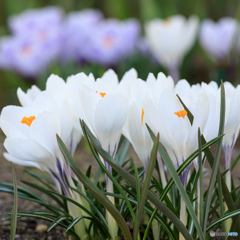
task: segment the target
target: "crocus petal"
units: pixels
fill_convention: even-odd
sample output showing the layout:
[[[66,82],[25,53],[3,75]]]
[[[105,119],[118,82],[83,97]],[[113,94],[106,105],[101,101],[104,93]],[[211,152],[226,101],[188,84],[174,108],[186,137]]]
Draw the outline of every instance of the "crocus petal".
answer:
[[[104,149],[108,150],[110,154],[114,154],[117,146],[116,145],[120,137],[122,128],[126,120],[128,111],[128,104],[124,97],[122,93],[118,92],[112,92],[101,99],[98,103],[96,108],[95,119],[95,124],[96,128],[97,136]]]

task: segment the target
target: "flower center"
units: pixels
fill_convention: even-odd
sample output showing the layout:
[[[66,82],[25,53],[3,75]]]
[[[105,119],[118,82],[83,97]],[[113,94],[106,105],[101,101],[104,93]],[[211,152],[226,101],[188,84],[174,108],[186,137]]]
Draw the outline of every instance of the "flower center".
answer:
[[[100,92],[99,93],[102,97],[103,98],[106,94],[107,93]],[[95,92],[98,93],[98,91]]]
[[[184,118],[187,114],[187,111],[185,110],[181,110],[177,112],[174,112],[174,114],[176,114],[180,119],[180,117]]]
[[[141,125],[143,128],[143,123],[144,111],[142,107],[142,110],[141,121]]]
[[[106,48],[111,48],[114,44],[114,38],[109,36],[105,36],[102,41],[103,46]]]
[[[21,123],[26,124],[30,127],[34,119],[35,121],[36,117],[35,116],[31,116],[29,117],[23,117],[23,120],[22,118]]]
[[[32,50],[31,46],[27,45],[26,45],[22,47],[21,51],[21,55],[25,56],[23,57],[28,57],[32,54]]]
[[[163,20],[163,24],[165,27],[169,27],[171,24],[171,20],[168,18],[167,18]]]

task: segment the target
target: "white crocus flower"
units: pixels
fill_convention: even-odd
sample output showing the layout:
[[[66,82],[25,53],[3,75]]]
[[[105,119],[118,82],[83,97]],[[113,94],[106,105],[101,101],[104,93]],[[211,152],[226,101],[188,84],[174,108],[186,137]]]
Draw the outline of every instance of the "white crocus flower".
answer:
[[[26,93],[24,92],[23,91],[20,87],[17,90],[17,96],[19,100],[20,103],[23,107],[30,106],[35,99],[41,92],[41,91],[37,86],[33,85],[30,89],[28,89]]]
[[[174,82],[171,76],[165,76],[162,72],[158,73],[157,80],[151,72],[148,76],[146,82],[152,94],[156,96],[157,97],[159,97],[163,91],[163,90],[168,89],[172,91],[174,90]]]
[[[71,191],[67,184],[73,187],[75,186],[72,179],[73,174],[70,168],[66,162],[59,148],[56,137],[57,133],[66,145],[73,128],[73,113],[69,104],[66,100],[62,99],[56,100],[50,93],[43,91],[34,99],[30,105],[26,107],[10,106],[3,108],[0,120],[1,127],[7,138],[4,143],[5,148],[9,152],[4,154],[7,160],[21,165],[35,167],[39,168],[44,171],[49,173],[52,177],[59,191],[63,190],[66,196],[75,200],[82,204],[81,200],[78,195]],[[82,211],[74,205],[70,203],[68,203],[70,214],[75,218],[82,215]],[[86,236],[85,227],[85,222],[76,224],[76,232],[80,238]]]
[[[153,145],[153,143],[150,136],[145,124],[145,114],[144,110],[143,105],[144,100],[152,94],[148,88],[148,87],[146,82],[140,79],[136,79],[130,86],[130,91],[132,95],[129,100],[129,107],[128,116],[125,124],[122,131],[124,135],[131,143],[139,158],[143,165],[146,173],[147,170],[150,156]]]
[[[68,103],[63,101],[57,103],[53,97],[48,93],[42,91],[36,98],[29,107],[8,106],[3,109],[1,115],[1,127],[7,138],[4,143],[4,145],[9,154],[6,154],[8,160],[12,161],[19,164],[26,162],[24,165],[30,165],[38,167],[45,171],[50,173],[55,180],[58,181],[62,188],[69,194],[69,190],[66,184],[65,179],[63,174],[69,175],[69,169],[61,153],[56,140],[56,133],[66,142],[71,132],[73,124],[72,117],[72,113],[69,109]],[[63,115],[68,115],[69,119],[65,119]],[[20,162],[16,162],[18,158]]]
[[[155,102],[151,100],[146,101],[145,105],[146,111],[146,121],[155,134],[158,132],[160,133],[160,141],[166,149],[169,156],[176,170],[198,147],[198,127],[203,132],[207,119],[209,110],[209,106],[208,99],[206,94],[201,94],[198,99],[196,106],[193,112],[194,120],[192,125],[187,117],[187,113],[182,106],[174,93],[166,89],[161,95],[158,102]],[[190,169],[189,165],[179,177],[185,189],[186,188],[187,182],[187,177]],[[186,208],[185,203],[182,198],[181,205],[180,218],[185,225],[186,223]]]
[[[109,153],[114,158],[117,149],[121,134],[123,126],[127,118],[128,110],[128,103],[126,98],[123,93],[120,92],[117,87],[118,85],[118,79],[115,73],[111,69],[104,74],[102,78],[97,79],[94,83],[88,86],[82,85],[79,90],[79,95],[81,107],[83,114],[82,118],[96,137],[100,143],[103,149]],[[116,222],[110,213],[107,210],[106,216],[109,228],[110,234],[113,238],[117,236],[117,232],[118,230]],[[107,178],[107,192],[113,192],[113,183]],[[102,159],[105,165],[111,174],[112,170],[111,167]],[[110,201],[114,202],[114,197],[108,197]]]
[[[183,58],[193,45],[196,37],[198,26],[198,18],[195,16],[191,16],[188,20],[183,16],[179,15],[175,15],[164,20],[162,19],[155,19],[146,23],[145,27],[147,39],[152,52],[160,63],[167,67],[169,73],[173,78],[176,83],[179,79],[179,68],[181,64]]]
[[[231,159],[232,151],[239,134],[240,116],[239,112],[240,106],[240,87],[234,88],[234,87],[231,83],[227,82],[224,83],[226,96],[226,101],[229,102],[226,106],[226,114],[224,130],[224,134],[222,145],[224,153],[225,159],[225,166],[226,170],[229,169],[227,173],[226,174],[226,183],[229,189],[230,192],[231,190]]]
[[[46,83],[46,92],[50,93],[55,99],[57,101],[61,99],[68,102],[72,111],[74,119],[74,127],[69,138],[66,143],[66,145],[71,154],[74,155],[78,144],[80,141],[82,136],[82,132],[79,121],[79,116],[82,116],[81,111],[80,104],[78,96],[78,91],[79,87],[83,84],[89,84],[95,81],[93,75],[91,74],[87,77],[84,73],[81,73],[68,77],[66,82],[61,78],[57,75],[51,74]],[[28,90],[25,94],[20,87],[17,92],[18,99],[22,106],[30,106],[34,100],[38,95],[41,91],[36,86],[32,86],[32,88]],[[63,116],[66,118],[69,116]]]

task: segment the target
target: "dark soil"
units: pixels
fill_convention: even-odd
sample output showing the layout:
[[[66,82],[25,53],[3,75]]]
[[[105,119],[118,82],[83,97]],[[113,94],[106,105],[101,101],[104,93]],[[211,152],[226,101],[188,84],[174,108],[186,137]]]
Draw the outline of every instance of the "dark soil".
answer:
[[[23,240],[64,240],[68,239],[65,233],[65,229],[59,226],[47,233],[46,230],[50,225],[52,223],[45,221],[41,220],[32,218],[23,218],[20,220],[18,220],[18,225],[16,235],[16,239]],[[10,220],[2,220],[9,216],[4,213],[9,212],[13,209],[13,195],[1,192],[0,193],[0,240],[10,240]],[[84,140],[81,140],[80,146],[78,148],[75,158],[83,171],[86,171],[89,165],[92,165],[92,172],[94,173],[98,170],[98,166],[96,162],[88,149]],[[2,157],[2,153],[5,151],[3,146],[4,136],[1,131],[0,134],[0,182],[5,182],[12,183],[12,179],[11,164]],[[45,210],[44,208],[35,203],[25,200],[19,199],[19,211],[32,211]],[[14,165],[18,181],[18,185],[26,187],[21,181],[22,180],[34,182],[34,180],[28,174],[24,172],[25,167]],[[240,184],[238,179],[240,170],[240,164],[239,162],[232,173],[235,184],[235,187]],[[234,160],[238,156],[240,147],[240,141],[238,141],[232,155]],[[209,181],[211,173],[210,171],[204,179],[204,188],[207,189],[209,185]],[[134,159],[138,159],[133,149],[130,149],[130,154]],[[222,156],[221,161],[221,171],[224,172],[224,160]],[[208,163],[204,167],[210,170]],[[215,237],[211,239],[221,239],[216,237]],[[51,199],[45,199],[51,202]],[[215,150],[215,147],[211,148]]]

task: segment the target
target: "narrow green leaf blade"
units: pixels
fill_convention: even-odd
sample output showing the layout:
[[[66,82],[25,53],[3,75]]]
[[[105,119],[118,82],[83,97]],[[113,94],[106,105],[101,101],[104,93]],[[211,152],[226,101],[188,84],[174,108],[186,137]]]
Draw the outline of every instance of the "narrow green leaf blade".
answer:
[[[152,149],[148,167],[146,175],[146,177],[141,194],[140,203],[137,210],[134,227],[133,230],[133,239],[136,240],[137,240],[139,228],[142,218],[144,207],[146,201],[147,195],[151,181],[152,175],[155,167],[157,155],[159,139],[159,134],[158,134],[156,139],[155,140],[154,145]]]
[[[118,164],[107,152],[102,149],[100,144],[97,139],[93,135],[85,123],[84,124],[84,128],[86,129],[87,135],[98,151],[99,153],[110,166],[116,171],[127,181],[134,187],[136,188],[136,178],[119,165]],[[163,214],[168,217],[176,227],[182,234],[185,238],[187,240],[193,239],[192,238],[188,231],[181,221],[177,218],[175,214],[174,214],[167,208],[165,204],[160,201],[159,200],[151,191],[148,191],[147,197]],[[143,188],[143,185],[140,181],[140,187]]]
[[[69,164],[71,168],[79,179],[91,192],[105,208],[109,211],[116,221],[120,228],[126,240],[132,240],[132,238],[128,227],[126,223],[121,215],[114,205],[112,204],[100,190],[92,181],[83,174],[76,164],[72,158],[71,154],[70,154],[65,145],[62,141],[58,135],[57,136],[57,140],[60,148],[66,160]]]
[[[208,215],[212,197],[213,190],[214,186],[218,171],[219,171],[219,164],[221,151],[222,145],[222,138],[218,141],[217,148],[217,149],[213,165],[213,168],[211,176],[210,181],[209,187],[204,209],[205,209],[204,224],[203,233],[204,231],[204,236],[206,236],[206,230],[208,218]],[[217,135],[222,135],[224,131],[225,111],[225,92],[223,82],[221,82],[221,104],[220,115],[219,134]]]
[[[171,161],[163,148],[159,142],[158,146],[158,150],[161,155],[161,156],[171,175],[175,183],[178,188],[181,195],[185,202],[188,209],[189,213],[191,216],[195,226],[198,232],[199,236],[201,240],[204,240],[204,236],[200,225],[196,216],[195,212],[191,203],[179,177]],[[150,128],[147,126],[148,129],[153,141],[155,141],[156,138]]]
[[[11,229],[11,233],[10,240],[14,240],[15,238],[16,231],[17,225],[17,220],[18,204],[18,196],[17,185],[17,181],[15,171],[12,163],[13,184],[14,186],[14,209],[12,214]]]

